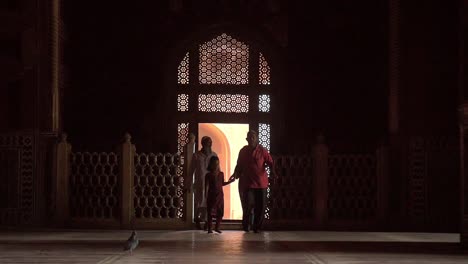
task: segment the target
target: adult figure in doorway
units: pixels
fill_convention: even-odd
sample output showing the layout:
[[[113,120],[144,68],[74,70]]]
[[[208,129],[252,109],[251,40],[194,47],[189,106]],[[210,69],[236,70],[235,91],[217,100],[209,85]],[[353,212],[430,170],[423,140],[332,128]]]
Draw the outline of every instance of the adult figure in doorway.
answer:
[[[243,213],[242,223],[244,231],[249,232],[249,225],[252,221],[251,219],[252,215],[251,213],[253,208],[253,224],[252,228],[255,233],[258,233],[261,229],[263,222],[267,201],[267,197],[268,177],[266,167],[269,166],[273,177],[276,177],[273,168],[273,159],[266,149],[258,143],[258,137],[257,132],[250,130],[247,134],[247,139],[248,145],[245,146],[240,150],[237,163],[233,177],[239,179],[239,191]]]
[[[217,154],[212,150],[212,140],[209,136],[204,136],[201,140],[202,148],[198,151],[194,153],[192,158],[191,167],[189,175],[193,176],[193,184],[192,188],[194,193],[194,203],[195,211],[194,218],[196,225],[197,229],[202,229],[201,224],[202,221],[205,222],[205,228],[207,216],[206,207],[205,182],[205,177],[208,172],[208,167],[211,157],[216,156],[217,158]]]

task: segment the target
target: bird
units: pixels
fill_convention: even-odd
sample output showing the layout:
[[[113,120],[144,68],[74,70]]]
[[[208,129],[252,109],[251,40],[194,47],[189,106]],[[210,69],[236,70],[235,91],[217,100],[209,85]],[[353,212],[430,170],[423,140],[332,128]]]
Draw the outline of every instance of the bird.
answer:
[[[139,239],[137,238],[137,234],[135,230],[134,229],[131,235],[126,242],[124,249],[124,251],[130,251],[130,254],[132,254],[132,251],[137,247],[139,243]]]

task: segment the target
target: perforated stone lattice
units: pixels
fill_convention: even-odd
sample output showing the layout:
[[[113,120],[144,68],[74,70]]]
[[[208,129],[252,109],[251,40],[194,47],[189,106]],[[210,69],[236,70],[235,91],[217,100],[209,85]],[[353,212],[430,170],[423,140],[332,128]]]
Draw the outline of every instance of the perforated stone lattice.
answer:
[[[277,180],[270,184],[271,196],[269,205],[270,211],[270,218],[273,220],[296,219],[310,219],[313,215],[313,159],[309,156],[274,156],[275,169],[279,176]]]
[[[32,135],[25,134],[23,135],[0,135],[0,151],[4,152],[5,155],[10,154],[10,151],[15,150],[16,153],[19,153],[19,157],[15,157],[15,161],[19,162],[18,167],[14,168],[9,167],[9,169],[15,170],[19,177],[18,194],[17,198],[18,202],[17,207],[13,208],[0,208],[0,224],[10,224],[14,225],[21,224],[31,224],[33,220],[35,208],[34,197],[35,193],[34,188],[34,141]]]
[[[180,63],[178,67],[178,84],[189,84],[189,53],[187,52],[183,59]]]
[[[199,82],[202,84],[248,84],[248,79],[249,73],[248,69],[249,63],[249,46],[224,33],[209,41],[204,43],[199,46]]]
[[[118,176],[119,174],[119,164],[120,158],[118,154],[112,152],[108,153],[101,152],[101,153],[78,152],[71,154],[71,167],[70,190],[71,204],[70,208],[72,217],[77,218],[100,218],[104,219],[113,218],[118,218],[120,213],[119,192],[118,188],[119,184]]]
[[[248,95],[236,94],[200,94],[198,98],[198,107],[199,111],[204,112],[214,112],[237,113],[247,113],[249,110],[249,99]]]
[[[261,145],[269,151],[270,151],[270,138],[271,128],[270,124],[264,123],[259,123],[258,135],[258,139],[260,144]]]
[[[259,144],[265,148],[269,151],[270,151],[270,124],[263,123],[259,123],[258,136]],[[268,220],[270,217],[270,210],[269,206],[267,206],[265,212],[265,216]],[[267,198],[270,199],[271,195],[271,189],[269,186],[267,189]],[[268,166],[266,170],[269,178],[271,174],[270,168]]]
[[[183,112],[190,110],[189,109],[189,95],[187,94],[178,94],[177,101],[177,107],[178,111]]]
[[[264,85],[269,85],[270,83],[270,68],[267,62],[262,53],[260,53],[259,56],[259,84]]]
[[[414,219],[420,219],[425,218],[427,211],[426,183],[427,173],[427,154],[425,148],[425,140],[421,137],[415,137],[410,140],[409,163],[409,197],[408,212],[410,216]]]
[[[148,219],[171,218],[183,218],[183,181],[181,156],[177,155],[167,154],[140,153],[135,155],[135,172],[134,176],[135,194],[134,199],[135,217]]]
[[[259,112],[263,112],[268,113],[270,110],[270,95],[264,94],[260,95],[259,96]]]
[[[376,192],[377,188],[376,155],[364,154],[356,154],[352,155],[329,155],[329,185],[328,190],[329,196],[328,200],[329,218],[337,220],[366,220],[371,219],[376,216],[377,198]]]
[[[179,123],[178,126],[178,153],[183,153],[183,148],[187,143],[189,139],[188,137],[189,135],[189,123]]]

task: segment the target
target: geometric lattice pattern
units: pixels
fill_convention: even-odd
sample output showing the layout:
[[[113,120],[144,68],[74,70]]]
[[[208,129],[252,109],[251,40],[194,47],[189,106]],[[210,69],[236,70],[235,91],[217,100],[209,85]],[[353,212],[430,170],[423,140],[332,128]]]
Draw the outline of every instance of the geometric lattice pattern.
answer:
[[[270,95],[264,94],[260,95],[259,96],[259,112],[263,112],[268,113],[270,110]]]
[[[202,84],[248,84],[248,79],[249,73],[248,69],[249,63],[249,49],[247,45],[239,41],[224,33],[209,41],[199,45],[199,82]]]
[[[34,221],[35,210],[34,201],[34,159],[34,145],[33,136],[28,134],[0,135],[0,175],[2,179],[1,185],[2,193],[0,196],[2,199],[2,205],[0,209],[0,224],[7,225],[32,224]]]
[[[259,144],[269,151],[270,151],[270,124],[260,123],[259,122],[258,137]],[[270,215],[270,209],[267,205],[266,209],[265,214],[266,219],[269,219]],[[271,194],[271,190],[269,186],[267,189],[267,198],[270,199]],[[270,177],[270,167],[267,167],[266,170],[268,177]]]
[[[264,85],[269,85],[270,83],[270,68],[267,62],[262,53],[260,53],[259,58],[259,84]]]
[[[146,220],[165,218],[183,218],[183,183],[181,159],[179,155],[165,154],[141,153],[135,155],[135,165],[134,184],[135,188],[134,199],[135,217],[138,219],[148,219]]]
[[[427,213],[426,181],[427,169],[427,164],[425,147],[425,143],[423,138],[419,137],[413,137],[410,142],[409,161],[409,197],[408,212],[412,220],[421,220],[425,218]]]
[[[270,184],[271,194],[269,201],[269,209],[270,219],[275,220],[282,220],[289,219],[304,220],[313,218],[313,159],[309,156],[274,156],[275,171],[280,175],[276,181]]]
[[[364,221],[376,218],[377,211],[377,179],[376,156],[368,154],[350,154],[348,155],[329,155],[329,161],[328,202],[328,217],[332,220],[347,220]]]
[[[236,113],[247,113],[249,110],[249,99],[248,95],[236,94],[200,94],[198,98],[198,110],[201,112],[213,112]]]
[[[79,152],[71,154],[70,201],[70,209],[71,217],[76,218],[89,218],[112,219],[118,219],[120,216],[119,174],[119,157],[116,153]]]
[[[270,135],[271,129],[270,124],[263,123],[259,123],[258,136],[259,144],[265,148],[269,151],[270,151]]]
[[[458,230],[452,228],[459,228],[460,217],[458,211],[453,210],[449,204],[459,206],[460,201],[459,192],[455,192],[460,186],[460,140],[453,136],[434,136],[428,137],[426,136],[422,138],[424,141],[424,146],[416,149],[411,149],[410,158],[410,166],[416,166],[418,173],[415,175],[414,167],[409,169],[411,173],[409,179],[411,184],[408,193],[411,198],[411,204],[408,204],[408,211],[414,226],[423,223],[437,228],[444,227],[448,229],[444,230],[439,230],[444,232],[452,230]],[[422,186],[414,185],[415,176],[421,180]],[[413,209],[427,209],[428,210],[417,213]],[[410,137],[410,142],[421,137]],[[420,151],[424,151],[424,158],[423,158]],[[417,193],[412,192],[416,187]],[[420,172],[427,172],[421,176]],[[431,199],[431,197],[437,197],[437,199]],[[420,222],[413,221],[418,219]],[[464,207],[468,207],[466,203]],[[424,202],[427,204],[420,204]]]
[[[177,99],[177,107],[179,112],[184,112],[190,110],[188,109],[189,99],[189,95],[187,94],[178,94]]]
[[[188,143],[189,137],[189,123],[178,123],[178,146],[177,150],[179,154],[183,153],[183,147]]]
[[[180,63],[178,67],[178,84],[189,84],[189,52],[187,52],[183,59]]]

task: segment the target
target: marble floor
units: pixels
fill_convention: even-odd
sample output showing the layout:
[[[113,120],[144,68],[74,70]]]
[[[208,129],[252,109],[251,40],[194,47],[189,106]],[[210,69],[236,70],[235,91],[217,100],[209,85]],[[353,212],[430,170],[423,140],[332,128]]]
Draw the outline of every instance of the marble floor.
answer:
[[[352,232],[275,231],[266,231],[258,234],[229,230],[219,234],[207,234],[201,231],[138,231],[140,244],[132,255],[122,251],[124,243],[131,231],[120,230],[112,231],[89,230],[41,231],[24,232],[0,231],[0,263],[98,263],[102,264],[119,263],[256,263],[311,263],[315,264],[332,263],[386,263],[468,263],[468,252],[463,252],[458,245],[459,234]]]

